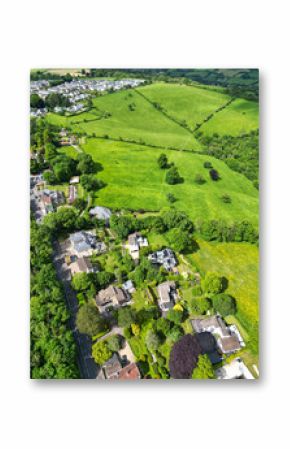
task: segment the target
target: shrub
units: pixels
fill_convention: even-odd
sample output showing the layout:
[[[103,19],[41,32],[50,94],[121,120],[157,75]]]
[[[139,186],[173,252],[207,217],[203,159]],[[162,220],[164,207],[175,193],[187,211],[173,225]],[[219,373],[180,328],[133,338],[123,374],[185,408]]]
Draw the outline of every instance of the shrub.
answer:
[[[134,313],[130,307],[123,307],[118,310],[118,325],[121,327],[128,327],[132,324],[134,323],[135,319]]]
[[[221,198],[224,203],[230,203],[232,202],[231,198],[228,194],[224,194]]]
[[[157,350],[160,345],[160,339],[157,334],[157,333],[150,329],[147,333],[145,339],[146,344],[149,349],[150,350],[154,351]]]
[[[204,177],[200,174],[196,174],[194,178],[194,182],[197,184],[201,185],[205,183],[206,181]]]
[[[166,317],[167,319],[175,324],[180,324],[183,320],[183,312],[176,310],[170,309],[167,314]]]
[[[176,198],[172,193],[168,193],[167,196],[167,200],[171,203],[177,202],[176,201],[177,199]]]
[[[202,355],[202,354],[198,356],[198,360],[196,368],[193,370],[192,379],[214,379],[215,375],[213,367],[211,362],[207,354]]]
[[[176,342],[184,335],[184,332],[181,326],[179,326],[175,325],[170,331],[168,335],[168,339],[173,342],[175,343]]]
[[[214,181],[218,181],[220,178],[218,171],[214,169],[211,169],[209,173],[212,180]]]
[[[112,352],[105,341],[99,341],[92,346],[92,355],[94,359],[97,364],[102,365],[112,356]]]
[[[206,313],[209,309],[210,308],[210,304],[209,300],[203,297],[193,297],[195,298],[191,298],[188,303],[188,307],[191,314],[196,315],[202,315]]]
[[[138,324],[134,323],[132,323],[131,326],[131,328],[133,335],[138,336],[140,333],[140,326]]]
[[[113,352],[116,352],[120,350],[122,346],[121,341],[121,339],[119,335],[112,335],[112,336],[105,340],[109,349]]]
[[[204,168],[208,168],[208,169],[212,168],[212,163],[208,161],[204,162]]]
[[[170,321],[169,321],[163,317],[160,318],[159,317],[156,323],[157,331],[161,332],[163,335],[168,336],[170,331],[171,325]]]

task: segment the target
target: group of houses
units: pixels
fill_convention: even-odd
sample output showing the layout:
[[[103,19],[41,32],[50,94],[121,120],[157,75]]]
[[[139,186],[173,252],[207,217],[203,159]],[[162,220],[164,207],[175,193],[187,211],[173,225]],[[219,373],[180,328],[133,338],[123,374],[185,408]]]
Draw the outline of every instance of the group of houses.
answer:
[[[90,92],[103,92],[109,90],[113,90],[115,91],[130,87],[137,87],[145,81],[141,79],[123,79],[119,80],[97,79],[76,78],[69,82],[65,82],[56,86],[51,86],[47,80],[42,80],[34,82],[31,82],[31,93],[36,93],[44,100],[50,93],[55,93],[63,95],[70,99],[71,103],[87,98]]]
[[[53,111],[56,113],[68,112],[73,113],[84,111],[85,107],[83,101],[89,98],[93,92],[104,92],[108,90],[117,91],[124,88],[132,87],[136,87],[145,82],[144,80],[138,79],[106,80],[87,79],[83,78],[72,79],[72,82],[67,82],[51,87],[49,81],[43,80],[32,82],[30,88],[31,94],[34,93],[40,96],[44,101],[49,94],[61,94],[69,100],[71,106],[65,107],[56,106]],[[31,115],[35,117],[44,116],[47,112],[47,108],[32,110]]]
[[[97,272],[99,267],[95,264],[92,264],[90,257],[94,254],[98,255],[106,252],[107,248],[105,243],[97,240],[96,236],[94,231],[79,231],[70,235],[66,251],[66,262],[69,267],[72,276],[80,272],[90,273]],[[131,303],[131,295],[135,290],[134,286],[131,280],[127,280],[121,287],[111,285],[106,288],[99,291],[95,298],[96,304],[100,312],[105,315],[114,309],[127,305]]]
[[[36,176],[31,176],[30,183],[30,199],[31,209],[33,212],[37,223],[42,223],[43,217],[57,209],[57,207],[65,203],[65,198],[63,192],[55,190],[44,189],[45,184],[43,180],[42,175]]]
[[[42,175],[36,175],[30,177],[30,193],[31,209],[34,213],[37,223],[40,223],[45,215],[55,211],[59,206],[66,203],[66,197],[62,191],[52,190],[45,188],[45,182]],[[78,195],[78,190],[77,186],[79,182],[79,176],[75,176],[71,178],[70,183],[68,189],[68,194],[67,203],[70,204],[74,203]]]

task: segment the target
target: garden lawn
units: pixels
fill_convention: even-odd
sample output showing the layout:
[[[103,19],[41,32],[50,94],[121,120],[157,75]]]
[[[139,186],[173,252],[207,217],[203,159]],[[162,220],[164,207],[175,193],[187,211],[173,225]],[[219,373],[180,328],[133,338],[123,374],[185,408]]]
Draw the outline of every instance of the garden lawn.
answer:
[[[231,104],[221,111],[215,114],[214,117],[202,125],[200,129],[204,135],[211,135],[214,133],[221,135],[225,135],[238,136],[245,133],[249,133],[250,131],[255,130],[259,127],[259,106],[258,102],[245,100],[246,99],[236,99]]]
[[[185,120],[192,130],[197,124],[202,122],[206,117],[215,111],[215,110],[228,102],[230,98],[228,95],[205,88],[201,88],[193,86],[187,86],[176,84],[157,83],[136,89],[152,102],[159,103],[168,114],[180,121]]]
[[[85,152],[92,155],[93,159],[102,165],[103,170],[98,173],[98,177],[106,183],[105,187],[98,191],[95,200],[96,204],[117,209],[156,211],[168,206],[167,193],[173,193],[177,200],[174,204],[174,208],[186,212],[193,220],[201,218],[206,219],[223,219],[229,222],[236,220],[247,219],[257,225],[258,220],[258,193],[250,181],[240,174],[232,171],[226,164],[221,161],[211,157],[192,153],[170,150],[151,149],[129,143],[89,138],[82,148]],[[166,170],[161,170],[157,163],[157,158],[162,152],[166,153],[170,162],[174,162],[185,182],[177,185],[169,185],[165,182]],[[219,181],[215,182],[210,179],[208,170],[203,167],[204,161],[211,161],[214,168],[218,170],[221,177]],[[205,184],[197,185],[193,179],[198,172],[207,180]],[[223,194],[230,194],[233,203],[226,204],[220,199]]]

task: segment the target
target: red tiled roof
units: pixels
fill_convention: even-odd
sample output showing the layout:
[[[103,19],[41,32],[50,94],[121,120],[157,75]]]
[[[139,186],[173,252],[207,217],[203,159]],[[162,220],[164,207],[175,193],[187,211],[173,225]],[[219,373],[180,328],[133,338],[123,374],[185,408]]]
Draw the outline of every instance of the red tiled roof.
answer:
[[[139,379],[141,378],[139,370],[136,364],[135,363],[131,363],[120,370],[118,378],[121,380],[134,380]]]

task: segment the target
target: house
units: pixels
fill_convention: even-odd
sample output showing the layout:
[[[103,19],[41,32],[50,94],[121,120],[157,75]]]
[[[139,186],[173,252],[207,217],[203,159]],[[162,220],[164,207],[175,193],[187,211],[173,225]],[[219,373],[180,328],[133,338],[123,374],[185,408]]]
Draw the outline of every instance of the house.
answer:
[[[236,335],[230,335],[228,336],[223,338],[219,338],[217,342],[219,347],[224,354],[230,354],[239,350],[241,347],[239,340]]]
[[[62,137],[66,137],[68,132],[65,128],[62,128],[60,132],[59,131],[59,136]]]
[[[178,296],[175,283],[174,281],[167,281],[157,286],[158,300],[158,305],[162,312],[166,312],[170,309],[174,307],[176,300]]]
[[[249,370],[242,360],[239,358],[233,359],[230,363],[223,366],[215,371],[216,377],[218,379],[224,380],[237,379],[254,379],[254,377]]]
[[[139,233],[135,232],[137,233],[130,234],[128,237],[128,244],[127,246],[130,254],[133,260],[138,260],[139,258],[139,251],[141,247],[147,247],[148,245],[148,240]]]
[[[99,291],[96,297],[96,303],[98,307],[100,312],[106,312],[110,308],[118,308],[123,306],[129,303],[131,298],[128,292],[124,289],[111,285],[107,288]]]
[[[225,354],[230,354],[235,352],[245,345],[239,331],[238,334],[235,332],[236,326],[232,327],[233,326],[228,327],[223,320],[221,316],[217,315],[202,319],[194,319],[191,321],[192,325],[194,331],[198,333],[203,332],[209,332],[213,334],[217,340],[217,344],[221,352]]]
[[[174,253],[171,249],[167,248],[166,247],[165,249],[149,254],[148,258],[151,262],[152,264],[161,265],[168,271],[172,271],[175,266],[177,265],[177,261]]]
[[[124,290],[128,291],[131,294],[135,292],[136,290],[132,281],[131,280],[127,280],[122,286]]]
[[[90,209],[89,213],[90,215],[95,217],[100,220],[104,220],[108,225],[109,221],[109,220],[112,214],[111,210],[105,207],[97,206],[91,209]]]
[[[64,196],[62,192],[49,190],[45,189],[41,191],[40,196],[40,207],[44,215],[54,211],[58,206],[64,203]]]
[[[130,364],[121,369],[118,375],[118,379],[121,380],[137,380],[141,378],[141,375],[138,366],[137,367],[136,363],[130,363]]]
[[[78,273],[92,273],[96,271],[89,259],[86,257],[80,257],[75,260],[77,261],[72,262],[70,265],[71,274],[74,275]]]
[[[70,183],[71,185],[74,184],[78,184],[80,180],[80,177],[78,176],[74,176],[70,179]]]
[[[214,315],[207,318],[201,319],[193,319],[191,322],[193,328],[195,332],[199,333],[202,332],[209,332],[213,334],[215,334],[221,337],[228,336],[229,332],[227,327],[222,318],[218,315]]]
[[[122,366],[120,361],[118,355],[115,353],[102,367],[98,376],[97,377],[98,380],[103,380],[107,379],[110,380],[114,379],[118,379],[119,372],[122,370]]]
[[[117,380],[115,379],[124,380],[136,380],[141,378],[141,375],[137,365],[135,363],[131,363],[123,367],[120,361],[118,354],[115,353],[102,367],[97,377],[98,380]]]
[[[72,253],[78,256],[89,256],[95,253],[101,253],[106,251],[106,245],[102,242],[96,242],[96,236],[90,232],[80,231],[70,235],[71,249]]]

